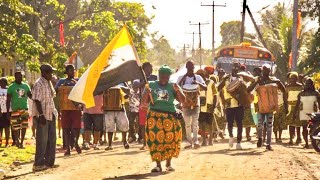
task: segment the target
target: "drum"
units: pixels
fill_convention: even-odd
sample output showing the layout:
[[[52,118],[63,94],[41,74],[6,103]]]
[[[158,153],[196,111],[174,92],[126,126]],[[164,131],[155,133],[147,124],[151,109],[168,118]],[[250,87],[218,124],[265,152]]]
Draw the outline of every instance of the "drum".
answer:
[[[121,89],[119,88],[111,88],[104,92],[104,97],[103,110],[108,111],[119,111],[123,110],[122,102]]]
[[[184,85],[183,85],[182,89],[186,97],[186,101],[183,103],[183,107],[192,109],[197,106],[198,106],[199,89],[199,85],[195,84],[186,84]]]
[[[301,105],[300,106],[300,110],[299,117],[300,115],[300,120],[308,120],[310,119],[308,115],[306,114],[316,112],[318,110],[317,103],[317,96],[300,96]]]
[[[227,85],[227,92],[240,103],[238,104],[245,107],[250,107],[250,105],[253,101],[253,95],[247,92],[247,87],[244,82],[244,81],[240,79],[237,79],[231,82]]]
[[[278,101],[278,88],[276,84],[267,84],[269,85],[264,85],[258,86],[256,90],[258,97],[258,112],[261,113],[272,113],[279,110]]]
[[[74,86],[62,86],[58,88],[59,100],[60,111],[61,110],[78,110],[75,105],[72,101],[68,99],[68,97],[73,87]]]

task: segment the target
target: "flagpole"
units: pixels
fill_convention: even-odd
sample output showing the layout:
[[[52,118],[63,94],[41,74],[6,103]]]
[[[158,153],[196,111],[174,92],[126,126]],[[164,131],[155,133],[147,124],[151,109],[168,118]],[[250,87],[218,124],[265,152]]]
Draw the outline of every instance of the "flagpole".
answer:
[[[131,37],[130,37],[131,39],[133,50],[135,56],[137,61],[139,62],[138,65],[143,75],[144,80],[146,84],[146,89],[147,87],[149,91],[150,89],[149,87],[149,83],[142,68],[138,54],[133,41]],[[154,101],[150,90],[149,92],[149,94],[150,100],[152,105],[154,105]],[[128,29],[126,24],[124,22],[124,26]],[[127,32],[130,34],[130,31]]]

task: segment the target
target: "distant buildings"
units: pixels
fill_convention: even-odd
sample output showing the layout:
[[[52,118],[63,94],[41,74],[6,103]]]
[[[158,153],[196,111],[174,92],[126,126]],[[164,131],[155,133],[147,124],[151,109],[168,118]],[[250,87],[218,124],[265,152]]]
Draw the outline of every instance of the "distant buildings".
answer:
[[[14,76],[14,74],[16,71],[20,71],[24,72],[26,80],[29,84],[33,84],[37,78],[38,79],[40,76],[40,74],[33,72],[28,71],[27,66],[25,66],[22,62],[22,64],[15,61],[16,60],[11,60],[9,61],[6,57],[2,56],[0,56],[0,67],[1,77]]]

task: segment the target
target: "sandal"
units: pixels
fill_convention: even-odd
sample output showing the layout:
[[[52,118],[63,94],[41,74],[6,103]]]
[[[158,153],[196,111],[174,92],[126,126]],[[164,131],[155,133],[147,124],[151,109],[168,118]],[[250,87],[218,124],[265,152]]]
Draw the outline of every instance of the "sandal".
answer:
[[[111,146],[107,146],[109,147],[105,148],[106,151],[113,150],[113,147]]]
[[[124,146],[125,149],[129,149],[130,147],[128,143],[125,143]]]
[[[166,169],[166,171],[170,172],[174,172],[175,170],[172,166],[168,166]]]
[[[147,150],[147,147],[145,146],[143,146],[139,149],[142,150]]]
[[[162,168],[160,167],[156,167],[152,169],[151,172],[153,173],[157,173],[162,172]]]

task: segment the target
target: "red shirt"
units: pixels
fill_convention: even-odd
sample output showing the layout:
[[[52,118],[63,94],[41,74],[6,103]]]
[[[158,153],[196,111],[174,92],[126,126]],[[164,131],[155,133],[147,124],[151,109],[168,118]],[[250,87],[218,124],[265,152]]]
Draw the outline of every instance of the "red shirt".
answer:
[[[84,107],[83,111],[84,113],[93,114],[103,114],[103,109],[102,111],[103,103],[103,95],[96,95],[98,96],[94,96],[95,106],[90,108],[88,108]]]

